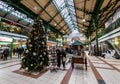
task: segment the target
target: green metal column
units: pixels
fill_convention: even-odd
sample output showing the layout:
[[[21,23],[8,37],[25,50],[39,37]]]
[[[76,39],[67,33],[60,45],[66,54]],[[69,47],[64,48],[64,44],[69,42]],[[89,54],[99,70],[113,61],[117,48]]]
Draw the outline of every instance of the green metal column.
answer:
[[[58,31],[56,34],[56,39],[57,45],[58,47]]]
[[[89,34],[88,40],[90,48],[91,48],[91,39],[90,30],[88,30],[88,34]]]
[[[43,27],[45,27],[45,33],[46,41],[48,41],[48,34],[49,30],[48,32],[49,26],[49,24]]]
[[[96,31],[96,52],[95,50],[97,57],[99,55],[99,51],[98,40],[98,16],[100,12],[100,8],[101,8],[104,1],[105,0],[96,0],[96,1],[93,13],[92,19],[92,23]]]
[[[90,32],[91,28],[89,28],[88,33],[88,39],[87,37],[88,41],[88,47],[89,55],[91,55],[91,46],[92,48],[91,41],[91,37]]]
[[[91,37],[90,35],[88,39],[89,45],[88,43],[89,47],[88,45],[90,51],[92,47],[91,42]]]
[[[63,35],[62,37],[62,45],[63,47],[65,43],[64,40]]]
[[[46,37],[48,32],[49,26],[49,25],[48,23],[45,27],[45,31]]]
[[[98,25],[97,19],[93,19],[93,25],[96,30],[96,56],[100,55],[99,54],[99,50],[98,37],[98,30],[97,25],[98,27],[97,23]]]
[[[0,30],[2,30],[2,19],[0,17]]]
[[[12,56],[13,44],[13,39],[10,45],[10,57],[12,60]]]
[[[91,36],[89,37],[90,45],[91,46],[92,46],[91,41]]]

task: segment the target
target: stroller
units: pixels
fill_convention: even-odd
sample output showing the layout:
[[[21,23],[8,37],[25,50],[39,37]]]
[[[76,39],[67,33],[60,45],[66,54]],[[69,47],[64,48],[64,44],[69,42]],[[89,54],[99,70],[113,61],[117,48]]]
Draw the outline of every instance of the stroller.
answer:
[[[57,57],[55,56],[51,56],[53,55],[49,56],[49,68],[52,73],[54,71],[57,72]]]

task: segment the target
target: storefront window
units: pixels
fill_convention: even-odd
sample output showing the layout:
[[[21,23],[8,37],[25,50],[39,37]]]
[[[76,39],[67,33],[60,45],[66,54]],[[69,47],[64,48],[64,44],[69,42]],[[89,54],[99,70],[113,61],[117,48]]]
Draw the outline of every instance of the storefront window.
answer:
[[[120,49],[120,37],[116,37],[115,39],[114,37],[114,42],[116,46]]]
[[[2,26],[1,31],[4,31],[18,34],[27,35],[27,32],[23,29],[20,27],[13,25],[3,22],[2,21]]]

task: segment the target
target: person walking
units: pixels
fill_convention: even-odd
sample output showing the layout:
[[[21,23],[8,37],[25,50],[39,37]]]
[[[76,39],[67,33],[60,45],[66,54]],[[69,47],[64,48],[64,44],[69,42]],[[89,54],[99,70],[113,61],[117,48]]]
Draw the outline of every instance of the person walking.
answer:
[[[9,54],[9,49],[6,48],[3,53],[5,58],[6,61]]]
[[[66,54],[63,48],[61,51],[62,64],[64,69],[66,68],[65,64],[66,60]]]
[[[15,48],[13,48],[13,49],[12,52],[13,50],[13,55],[15,55]]]
[[[59,49],[56,50],[57,58],[57,66],[60,70],[61,62],[61,54]]]
[[[18,58],[21,59],[22,52],[23,52],[21,48],[18,48]]]

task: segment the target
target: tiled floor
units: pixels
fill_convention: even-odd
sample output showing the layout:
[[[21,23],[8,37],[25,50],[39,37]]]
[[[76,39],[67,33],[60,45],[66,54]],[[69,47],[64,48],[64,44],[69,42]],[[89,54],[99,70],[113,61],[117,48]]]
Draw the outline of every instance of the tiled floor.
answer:
[[[37,78],[33,78],[19,74],[12,72],[19,69],[20,67],[20,59],[16,59],[5,61],[0,62],[0,84],[65,84],[67,83],[66,80],[68,81],[68,84],[120,84],[120,60],[112,58],[113,59],[107,59],[99,57],[91,56],[89,56],[88,65],[88,70],[86,71],[84,66],[83,69],[81,64],[75,64],[75,68],[72,70],[70,65],[72,64],[68,63],[66,69],[67,70],[58,70],[58,72],[52,72],[52,74],[49,70],[45,73],[39,77]],[[98,73],[100,77],[95,76],[97,75]],[[70,76],[67,76],[68,75]],[[67,77],[69,78],[66,78]]]

